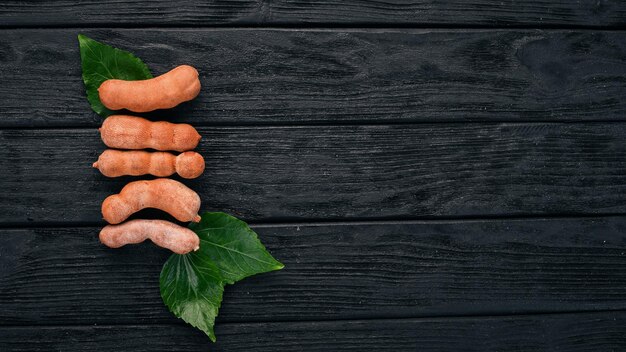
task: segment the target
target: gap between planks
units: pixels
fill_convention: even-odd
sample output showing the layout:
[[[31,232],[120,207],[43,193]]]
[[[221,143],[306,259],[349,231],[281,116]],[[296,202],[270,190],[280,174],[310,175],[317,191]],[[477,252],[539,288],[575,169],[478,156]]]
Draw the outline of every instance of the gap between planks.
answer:
[[[249,222],[248,225],[253,228],[290,227],[350,226],[385,225],[403,225],[437,223],[456,222],[474,223],[477,222],[526,220],[537,221],[571,220],[571,219],[588,220],[626,217],[626,213],[602,213],[598,214],[557,214],[535,215],[516,214],[508,215],[496,215],[482,216],[478,215],[458,216],[430,216],[410,218],[404,217],[393,218],[341,219],[321,218],[317,219],[313,218],[309,219],[276,219],[270,220]],[[13,222],[0,223],[0,229],[7,230],[49,228],[82,228],[101,227],[107,224],[104,222],[82,222]]]
[[[223,29],[236,30],[323,30],[361,30],[394,29],[402,30],[409,29],[426,30],[430,29],[453,30],[531,30],[535,29],[546,30],[565,30],[622,31],[626,30],[626,24],[612,25],[564,25],[544,24],[520,25],[498,25],[494,26],[464,23],[455,24],[437,23],[430,23],[421,25],[398,23],[391,26],[387,23],[360,23],[356,25],[352,23],[335,23],[314,22],[305,24],[287,23],[278,23],[270,25],[263,23],[248,23],[202,25],[188,24],[171,24],[147,25],[126,23],[122,25],[114,23],[80,24],[54,24],[44,25],[36,24],[8,25],[4,26],[0,24],[0,30],[45,29],[146,29],[154,30],[167,29],[214,29],[219,30]]]
[[[289,25],[253,25],[249,26],[243,25],[217,25],[209,26],[187,25],[151,25],[147,26],[126,24],[122,25],[106,24],[82,25],[20,26],[0,26],[0,31],[13,31],[68,30],[72,29],[83,30],[96,30],[100,29],[117,30],[135,30],[139,31],[150,30],[173,31],[182,31],[186,30],[195,31],[279,31],[290,32],[294,31],[321,32],[360,32],[377,33],[398,32],[402,33],[421,32],[448,32],[452,31],[463,32],[519,31],[540,30],[546,31],[609,32],[626,32],[626,24],[613,26],[535,26],[482,26],[462,25],[458,26],[440,25],[417,26],[397,24],[393,26],[386,25],[372,26],[361,26],[334,24],[305,26]]]
[[[502,318],[533,317],[554,317],[568,315],[583,315],[607,313],[626,313],[625,309],[601,309],[597,310],[550,311],[542,312],[521,312],[513,314],[507,313],[500,314],[496,313],[457,315],[439,315],[409,316],[403,317],[391,316],[387,317],[383,315],[369,318],[361,318],[357,319],[349,318],[318,319],[306,320],[282,320],[280,319],[272,320],[228,321],[222,322],[217,321],[216,326],[266,324],[298,324],[317,323],[350,322],[355,323],[381,321],[439,321],[443,322],[451,320],[479,319]],[[142,324],[117,324],[113,323],[99,324],[20,324],[0,325],[0,330],[5,329],[18,329],[27,327],[40,328],[65,328],[98,327],[102,328],[113,327],[140,327],[144,326],[158,327],[181,326],[188,326],[190,325],[179,319],[169,323],[152,323],[146,322]]]
[[[605,120],[601,119],[587,120],[558,120],[560,121],[537,119],[530,120],[508,119],[502,119],[497,121],[480,119],[460,120],[446,120],[442,121],[430,120],[386,120],[378,122],[370,120],[335,121],[331,123],[311,121],[307,122],[289,123],[279,123],[274,121],[266,122],[247,122],[233,123],[211,122],[206,124],[202,123],[193,123],[194,127],[210,128],[217,129],[248,129],[252,128],[267,129],[277,128],[278,129],[293,129],[313,127],[341,127],[360,126],[364,127],[377,126],[401,126],[448,125],[479,125],[493,126],[497,125],[504,126],[531,125],[587,125],[610,124],[621,124],[626,123],[626,115],[621,119],[617,119]],[[0,126],[0,131],[34,131],[38,130],[55,131],[81,131],[98,129],[100,126],[89,126],[74,124],[69,124],[65,125],[43,126]],[[131,114],[133,113],[119,112],[119,114]],[[148,117],[148,119],[155,120]]]

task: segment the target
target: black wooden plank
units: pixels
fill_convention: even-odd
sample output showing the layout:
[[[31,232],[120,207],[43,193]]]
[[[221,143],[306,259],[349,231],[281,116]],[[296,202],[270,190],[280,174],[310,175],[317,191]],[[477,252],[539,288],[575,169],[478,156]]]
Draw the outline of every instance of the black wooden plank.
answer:
[[[359,24],[417,25],[488,26],[531,26],[535,27],[554,26],[623,26],[626,22],[626,5],[618,0],[600,1],[585,0],[576,2],[564,0],[538,0],[519,2],[505,2],[494,0],[404,0],[389,2],[383,2],[372,0],[351,0],[347,1],[329,0],[317,0],[312,2],[297,0],[272,0],[270,4],[271,18],[286,23],[330,23]]]
[[[101,119],[90,109],[84,94],[76,36],[79,32],[135,52],[158,74],[184,63],[198,66],[202,76],[203,89],[196,101],[159,115],[200,125],[231,124],[286,124],[441,121],[505,121],[623,120],[626,115],[626,43],[622,32],[512,30],[508,31],[454,30],[278,30],[175,30],[59,30],[3,30],[0,45],[0,74],[4,81],[0,88],[0,127],[39,126],[97,126]]]
[[[626,123],[568,124],[505,124],[459,124],[370,126],[240,127],[219,127],[198,129],[203,138],[198,151],[205,156],[207,167],[201,178],[183,181],[199,193],[203,202],[201,209],[227,211],[250,221],[288,221],[300,219],[382,219],[477,216],[609,214],[626,212]],[[101,221],[100,204],[110,194],[117,193],[130,178],[108,179],[90,166],[104,148],[95,129],[47,130],[3,130],[0,135],[0,223],[8,224],[53,222],[67,224]]]
[[[454,221],[328,225],[265,225],[254,227],[272,254],[287,266],[283,270],[247,279],[227,288],[218,322],[231,322],[315,320],[500,314],[626,309],[626,217],[611,218]],[[69,325],[172,323],[176,321],[161,301],[158,288],[158,275],[169,253],[149,243],[112,250],[101,245],[97,238],[98,228],[40,228],[38,229],[0,229],[0,324],[40,325],[53,324]]]
[[[575,352],[622,351],[626,348],[626,312],[617,312],[531,316],[388,320],[229,324],[219,325],[216,330],[219,342],[212,344],[199,332],[181,325],[121,326],[0,327],[0,348],[6,352],[29,351],[165,351],[169,352],[184,351],[304,351],[464,351],[514,351],[518,352],[561,351]]]
[[[161,0],[122,2],[110,0],[96,1],[55,0],[34,2],[3,0],[0,4],[0,26],[36,26],[97,25],[124,26],[141,24],[146,25],[188,25],[201,26],[224,25],[267,25],[286,24],[290,25],[333,24],[351,25],[476,26],[569,26],[624,26],[626,16],[626,6],[623,1],[615,0],[602,1],[534,0],[506,2],[495,0],[397,0],[390,3],[370,0],[318,0],[314,1],[286,0],[195,1],[183,0],[174,2]]]

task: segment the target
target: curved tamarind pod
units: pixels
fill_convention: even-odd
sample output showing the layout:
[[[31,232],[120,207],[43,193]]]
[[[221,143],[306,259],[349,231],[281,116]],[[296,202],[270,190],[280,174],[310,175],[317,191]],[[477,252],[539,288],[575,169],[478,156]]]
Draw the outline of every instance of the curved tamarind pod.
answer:
[[[102,127],[99,130],[103,141],[109,148],[124,149],[144,149],[149,148],[163,151],[170,150],[181,152],[194,149],[198,144],[201,138],[197,131],[190,124],[176,124],[163,121],[153,122],[143,118],[125,115],[113,115],[104,120]]]
[[[126,220],[129,216],[138,211],[147,208],[154,208],[162,210],[168,213],[180,221],[186,222],[188,221],[199,222],[201,218],[198,214],[201,202],[198,194],[180,182],[170,179],[160,178],[153,180],[143,180],[131,182],[124,186],[119,194],[115,194],[106,198],[102,204],[102,214],[104,219],[111,224],[118,224]]]
[[[103,82],[98,89],[100,100],[107,109],[116,110],[125,109],[136,112],[146,112],[161,109],[167,109],[172,108],[182,103],[193,99],[199,94],[201,86],[198,76],[198,71],[193,67],[186,65],[182,65],[175,68],[170,71],[152,79],[130,81],[115,79],[110,79]]]
[[[178,254],[185,254],[199,249],[200,241],[196,233],[189,229],[164,220],[144,220],[138,219],[129,221],[119,225],[108,225],[103,228],[99,234],[99,238],[102,243],[111,248],[118,248],[128,244],[137,244],[149,239],[157,245],[161,247],[169,249]]]
[[[124,151],[109,149],[103,152],[95,163],[93,163],[93,167],[98,169],[104,175],[108,177],[116,177],[128,175],[133,176],[137,176],[149,174],[160,177],[166,177],[178,173],[181,177],[189,179],[195,178],[201,175],[205,167],[205,163],[203,157],[198,153],[189,151],[176,155],[166,152],[128,151]]]

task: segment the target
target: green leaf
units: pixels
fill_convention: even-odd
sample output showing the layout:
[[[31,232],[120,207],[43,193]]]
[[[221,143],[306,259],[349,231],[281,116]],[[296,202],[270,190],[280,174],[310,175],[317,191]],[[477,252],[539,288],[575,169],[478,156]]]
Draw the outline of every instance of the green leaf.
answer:
[[[173,314],[206,333],[212,341],[216,340],[213,330],[214,322],[221,303],[224,286],[216,266],[212,263],[206,260],[206,256],[198,252],[194,252],[186,255],[173,254],[164,265],[160,277],[160,289],[163,300]]]
[[[104,107],[99,98],[98,89],[103,82],[108,79],[139,80],[149,79],[153,77],[147,66],[138,58],[129,52],[118,49],[91,39],[79,33],[78,37],[80,49],[82,69],[82,75],[86,90],[88,100],[93,110],[101,116],[106,117],[114,113],[114,112]]]
[[[189,227],[200,236],[202,250],[219,269],[225,282],[230,284],[252,275],[265,272],[282,269],[284,266],[270,255],[259,240],[256,233],[250,229],[246,223],[236,218],[223,213],[207,213],[203,214],[201,221],[197,224],[193,223]]]
[[[178,317],[203,331],[215,342],[214,322],[221,304],[224,286],[235,282],[252,275],[282,269],[284,266],[270,255],[259,240],[255,232],[250,229],[246,223],[225,213],[204,212],[199,223],[189,225],[200,237],[200,250],[184,255],[173,254],[164,265],[160,278],[161,295],[168,308]]]

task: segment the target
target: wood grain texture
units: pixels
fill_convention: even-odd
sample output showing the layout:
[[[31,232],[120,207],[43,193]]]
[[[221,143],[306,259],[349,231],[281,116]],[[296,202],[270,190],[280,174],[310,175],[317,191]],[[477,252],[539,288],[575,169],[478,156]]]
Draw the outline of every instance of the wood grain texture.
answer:
[[[389,2],[383,2],[372,0],[351,0],[347,1],[327,0],[304,1],[300,0],[272,0],[270,3],[271,19],[284,23],[335,23],[356,24],[421,25],[488,26],[532,26],[536,27],[549,26],[623,26],[626,22],[626,4],[617,0],[609,0],[595,1],[587,0],[576,2],[560,0],[543,0],[519,2],[515,1],[477,0],[448,0],[444,1],[430,0],[397,0]]]
[[[505,124],[430,124],[379,126],[230,127],[199,128],[202,139],[198,151],[206,158],[206,170],[200,178],[182,181],[201,195],[203,211],[226,211],[249,221],[289,221],[301,219],[393,219],[472,216],[611,214],[626,212],[626,123],[574,124]],[[36,224],[56,223],[101,222],[100,204],[108,195],[116,193],[132,178],[108,179],[90,166],[104,148],[96,129],[73,129],[19,130],[0,130],[0,222],[7,224],[31,223]]]
[[[40,327],[22,327],[0,328],[0,347],[3,351],[12,352],[65,350],[92,351],[165,351],[169,352],[186,351],[226,351],[233,352],[266,351],[270,352],[283,351],[391,351],[395,352],[412,351],[454,351],[483,352],[487,351],[546,352],[561,351],[576,352],[623,351],[626,347],[626,312],[607,312],[609,313],[471,318],[384,320],[356,321],[259,323],[217,325],[218,343],[212,344],[198,331],[182,325],[130,326]]]
[[[626,113],[626,43],[621,32],[513,30],[506,31],[476,30],[239,30],[227,29],[205,30],[192,29],[180,30],[49,30],[3,30],[0,45],[0,75],[4,78],[0,90],[0,127],[97,126],[101,120],[90,108],[84,93],[76,35],[80,32],[118,47],[131,50],[145,61],[156,75],[180,64],[191,64],[199,68],[203,87],[199,98],[176,109],[154,114],[159,117],[201,125],[318,124],[466,121],[560,121],[625,120]]]
[[[247,279],[227,287],[218,322],[279,321],[447,316],[626,309],[626,217],[613,218],[446,221],[329,225],[266,225],[254,227],[272,255],[285,264],[285,269]],[[0,324],[40,325],[147,324],[177,322],[161,301],[158,286],[158,276],[169,252],[148,243],[112,250],[98,243],[99,228],[38,228],[40,229],[0,229]]]
[[[276,0],[200,1],[184,0],[173,2],[161,0],[123,1],[105,0],[101,1],[85,0],[78,1],[58,0],[32,2],[4,0],[0,2],[0,26],[60,26],[65,25],[82,26],[105,25],[185,25],[202,26],[225,25],[274,25],[279,24],[300,25],[331,24],[354,25],[401,25],[426,26],[430,25],[479,26],[493,27],[498,26],[598,26],[607,27],[625,25],[626,5],[621,0],[587,0],[579,1],[557,0],[501,1],[493,0],[398,0],[387,2],[368,0]]]

